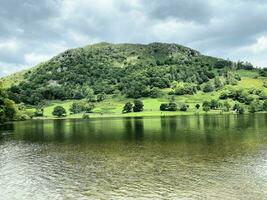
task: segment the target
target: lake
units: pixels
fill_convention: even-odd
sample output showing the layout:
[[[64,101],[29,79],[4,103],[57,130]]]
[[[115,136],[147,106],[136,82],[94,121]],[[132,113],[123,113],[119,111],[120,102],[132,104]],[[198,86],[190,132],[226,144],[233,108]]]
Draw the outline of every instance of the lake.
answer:
[[[55,120],[36,120],[6,124],[0,127],[0,199],[99,199],[206,199],[267,199],[267,114],[255,114],[253,115],[220,115],[132,118],[93,119],[89,120],[77,119]]]

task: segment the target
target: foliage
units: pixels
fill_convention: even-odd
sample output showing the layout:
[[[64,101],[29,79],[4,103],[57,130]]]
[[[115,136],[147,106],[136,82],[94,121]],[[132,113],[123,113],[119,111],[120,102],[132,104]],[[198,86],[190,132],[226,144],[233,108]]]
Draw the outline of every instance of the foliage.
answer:
[[[196,104],[195,107],[197,110],[200,108],[200,104]]]
[[[227,101],[225,101],[222,106],[222,110],[225,112],[228,112],[230,110],[231,106],[229,102]]]
[[[243,114],[245,110],[244,111],[244,107],[240,104],[236,104],[233,106],[233,110],[239,114]]]
[[[219,98],[221,99],[225,99],[229,98],[233,100],[237,101],[241,103],[246,103],[244,104],[249,105],[253,100],[254,99],[252,95],[249,94],[248,90],[241,89],[237,88],[232,88],[232,87],[227,89],[223,91],[222,91]]]
[[[83,112],[90,113],[94,108],[94,104],[89,102],[89,103],[84,102],[86,101],[82,101],[80,102],[76,102],[72,103],[71,108],[70,106],[70,110],[69,108],[71,114],[77,114]]]
[[[220,106],[220,104],[218,100],[212,99],[209,104],[210,108],[213,109],[218,109]]]
[[[82,117],[84,119],[90,119],[90,114],[86,113],[84,113]]]
[[[259,72],[260,75],[264,77],[267,77],[267,68],[263,68],[265,69],[261,69]]]
[[[189,106],[185,104],[181,104],[179,108],[180,111],[187,111],[187,110]]]
[[[248,109],[250,113],[253,113],[263,111],[263,105],[257,100],[253,101],[249,106],[249,109]]]
[[[124,106],[123,109],[123,113],[127,113],[131,112],[133,108],[133,104],[131,102],[127,102]]]
[[[263,103],[262,108],[263,111],[267,111],[267,101],[266,99]]]
[[[162,103],[160,106],[160,110],[163,111],[177,111],[177,104],[174,102],[169,102],[171,103],[166,104],[168,103]]]
[[[195,93],[195,88],[194,84],[198,85],[207,82],[215,76],[212,70],[218,59],[201,55],[199,52],[180,45],[172,44],[154,43],[147,45],[129,44],[117,45],[101,43],[80,48],[68,50],[62,53],[48,61],[31,70],[30,73],[24,74],[24,79],[17,84],[11,87],[8,92],[9,96],[17,103],[23,102],[27,104],[38,105],[40,101],[47,100],[88,99],[91,102],[100,101],[105,99],[105,94],[114,94],[119,92],[127,97],[134,98],[147,97],[149,96],[154,98],[158,97],[159,89],[170,88],[170,83],[174,81],[188,83],[182,91],[176,91],[179,93]]]
[[[215,68],[222,69],[222,68],[231,67],[232,63],[231,61],[225,60],[218,60],[214,65]]]
[[[237,64],[237,69],[252,70],[254,69],[253,65],[251,63],[247,62],[238,61]]]
[[[143,111],[143,109],[144,105],[142,101],[138,99],[136,99],[135,101],[134,99],[134,103],[133,110],[135,112],[139,112]]]
[[[0,82],[0,123],[1,123],[8,121],[13,120],[15,116],[17,111],[16,112],[16,107],[14,102],[8,98],[6,91],[3,88],[3,84],[4,83]]]
[[[213,85],[210,83],[206,83],[203,88],[203,92],[208,93],[208,92],[212,92],[214,89]]]
[[[106,99],[106,94],[104,93],[99,93],[96,98],[98,102],[102,101]]]
[[[167,111],[169,107],[167,103],[162,103],[160,106],[160,110],[163,111]]]
[[[43,117],[44,110],[43,107],[37,107],[35,112],[34,115],[36,117]]]
[[[170,102],[168,105],[168,111],[176,111],[177,109],[177,104],[174,102]]]
[[[62,117],[66,115],[66,110],[61,106],[56,106],[53,111],[52,113],[53,115],[58,117]]]
[[[197,85],[192,83],[187,83],[181,82],[177,83],[176,81],[175,85],[172,86],[172,87],[174,91],[173,93],[177,95],[185,95],[187,94],[192,95],[196,93],[197,91]]]
[[[214,85],[216,89],[220,89],[223,85],[221,80],[220,77],[216,76],[218,77],[215,77],[214,81]]]

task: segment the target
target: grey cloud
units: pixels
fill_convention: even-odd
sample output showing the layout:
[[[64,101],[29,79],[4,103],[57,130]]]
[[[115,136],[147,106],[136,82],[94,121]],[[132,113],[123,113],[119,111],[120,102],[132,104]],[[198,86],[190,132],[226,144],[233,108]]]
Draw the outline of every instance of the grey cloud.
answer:
[[[156,41],[181,43],[214,56],[225,57],[232,59],[245,59],[244,54],[256,64],[267,63],[267,58],[262,54],[266,51],[250,54],[249,49],[245,52],[238,49],[247,48],[256,43],[259,37],[267,36],[267,2],[263,0],[235,0],[231,1],[221,0],[171,0],[167,1],[153,0],[81,0],[3,0],[0,7],[0,71],[6,74],[25,67],[29,67],[40,62],[37,58],[49,57],[53,56],[67,48],[82,46],[92,43],[101,41],[121,43],[129,42],[140,43],[148,43]],[[36,59],[28,60],[27,55],[36,55]],[[11,48],[6,42],[11,41]]]
[[[208,23],[208,22],[212,16],[212,10],[209,1],[195,0],[172,0],[168,1],[156,0],[146,0],[142,1],[147,13],[151,15],[151,17],[159,19],[175,18],[176,19],[186,21],[191,21],[199,23]]]

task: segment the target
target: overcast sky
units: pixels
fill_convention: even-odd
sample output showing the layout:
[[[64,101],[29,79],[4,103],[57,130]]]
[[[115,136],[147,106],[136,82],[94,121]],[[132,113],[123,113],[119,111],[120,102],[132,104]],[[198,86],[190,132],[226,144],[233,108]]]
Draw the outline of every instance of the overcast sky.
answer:
[[[33,66],[42,61],[46,60],[67,49],[103,41],[115,43],[140,43],[163,42],[178,43],[198,50],[204,54],[237,60],[251,61],[255,66],[267,67],[267,0],[165,0],[46,0],[0,0],[0,76]]]

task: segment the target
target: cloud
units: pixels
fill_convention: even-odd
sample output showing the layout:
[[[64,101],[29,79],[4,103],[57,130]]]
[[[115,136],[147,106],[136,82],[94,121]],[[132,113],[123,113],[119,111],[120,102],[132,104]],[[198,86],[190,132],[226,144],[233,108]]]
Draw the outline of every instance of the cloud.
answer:
[[[0,13],[0,76],[35,65],[41,61],[46,60],[68,48],[72,48],[103,41],[118,43],[149,43],[155,41],[177,43],[195,48],[205,54],[237,60],[248,60],[259,66],[263,67],[267,65],[266,49],[267,27],[267,2],[263,0],[235,0],[231,1],[221,0],[171,0],[167,1],[155,0],[74,0],[44,0],[40,1],[32,0],[11,0],[1,2]]]

